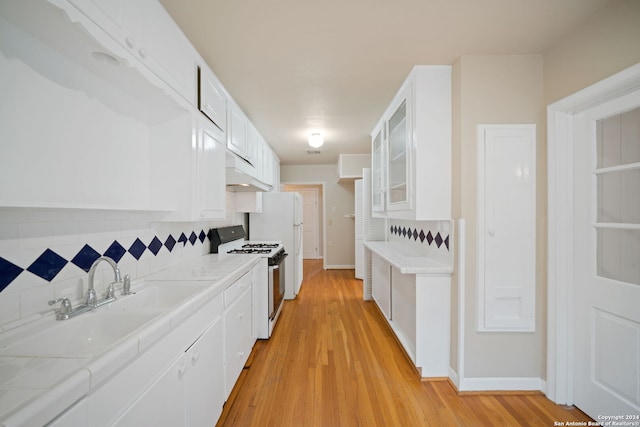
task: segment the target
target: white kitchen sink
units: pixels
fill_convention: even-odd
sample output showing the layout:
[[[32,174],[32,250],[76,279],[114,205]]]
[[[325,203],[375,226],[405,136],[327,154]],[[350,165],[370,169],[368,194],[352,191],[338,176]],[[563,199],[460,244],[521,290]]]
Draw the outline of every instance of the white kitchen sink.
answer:
[[[109,305],[109,310],[124,310],[128,311],[153,309],[164,310],[176,307],[192,297],[206,288],[208,284],[195,285],[193,284],[181,284],[161,282],[150,282],[137,287],[132,294],[120,297],[114,302]]]
[[[47,325],[41,331],[30,334],[5,346],[0,352],[0,356],[51,357],[86,357],[100,354],[160,314],[160,311],[119,312],[97,310],[82,314],[70,320],[58,321],[53,326]]]

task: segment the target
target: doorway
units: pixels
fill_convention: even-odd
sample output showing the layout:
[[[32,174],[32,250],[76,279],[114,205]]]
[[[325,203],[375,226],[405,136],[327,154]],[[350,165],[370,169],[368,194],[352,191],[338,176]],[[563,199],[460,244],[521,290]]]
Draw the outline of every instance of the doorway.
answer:
[[[323,220],[322,185],[318,184],[303,185],[299,184],[284,184],[284,191],[299,192],[303,198],[303,259],[323,259],[323,251],[322,238],[323,232],[322,228]]]
[[[548,353],[547,396],[557,403],[574,404],[596,420],[608,415],[640,416],[640,265],[640,145],[640,66],[634,66],[561,101],[549,106],[549,202]]]

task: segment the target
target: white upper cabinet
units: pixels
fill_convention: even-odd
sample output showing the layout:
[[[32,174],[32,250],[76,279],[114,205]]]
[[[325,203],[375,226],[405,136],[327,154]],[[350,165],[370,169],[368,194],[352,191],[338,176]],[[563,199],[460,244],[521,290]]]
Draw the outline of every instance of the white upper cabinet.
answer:
[[[202,119],[199,129],[197,160],[197,180],[198,196],[198,212],[201,219],[224,219],[226,215],[225,160],[225,154],[224,137],[221,131],[208,123]]]
[[[195,111],[178,119],[155,126],[151,129],[150,164],[151,175],[150,184],[152,207],[158,210],[172,211],[166,219],[172,221],[185,221],[219,219],[224,219],[226,213],[225,161],[226,151],[223,133],[207,119]]]
[[[386,129],[382,120],[376,127],[372,134],[372,189],[371,187],[372,194],[371,198],[372,202],[372,211],[374,215],[385,210],[386,178],[385,172],[386,170]]]
[[[202,113],[206,115],[223,133],[226,129],[227,113],[227,97],[221,84],[211,70],[206,66],[202,66],[198,68],[198,83],[199,87],[198,96],[198,107]]]
[[[195,106],[196,96],[196,75],[195,50],[167,12],[157,0],[68,0],[81,12],[88,17],[91,22],[99,27],[134,56],[141,63],[191,104]],[[49,0],[65,9],[65,4],[60,0]]]
[[[372,133],[372,208],[374,215],[400,219],[425,220],[449,219],[451,215],[451,66],[416,66],[408,76]]]
[[[242,158],[248,161],[247,123],[247,118],[241,109],[233,102],[228,102],[227,121],[227,148]]]

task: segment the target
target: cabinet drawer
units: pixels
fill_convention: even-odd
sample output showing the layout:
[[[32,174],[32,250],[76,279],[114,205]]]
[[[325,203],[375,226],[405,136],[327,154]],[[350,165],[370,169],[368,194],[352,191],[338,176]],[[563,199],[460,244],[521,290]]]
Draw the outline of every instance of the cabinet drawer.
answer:
[[[224,294],[224,307],[226,308],[239,296],[247,289],[251,287],[251,276],[249,271],[239,279],[231,285],[225,289]]]
[[[229,308],[225,314],[225,389],[227,398],[241,372],[245,363],[249,356],[253,345],[251,333],[252,322],[251,309],[251,292],[247,289]]]

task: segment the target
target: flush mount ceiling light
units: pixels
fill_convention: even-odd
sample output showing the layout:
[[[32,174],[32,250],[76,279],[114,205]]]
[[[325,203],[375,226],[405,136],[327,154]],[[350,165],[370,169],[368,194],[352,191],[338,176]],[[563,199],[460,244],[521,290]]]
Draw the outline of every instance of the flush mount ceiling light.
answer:
[[[318,148],[322,146],[324,141],[322,135],[319,133],[315,132],[310,134],[308,142],[309,146],[313,147],[314,148]]]

